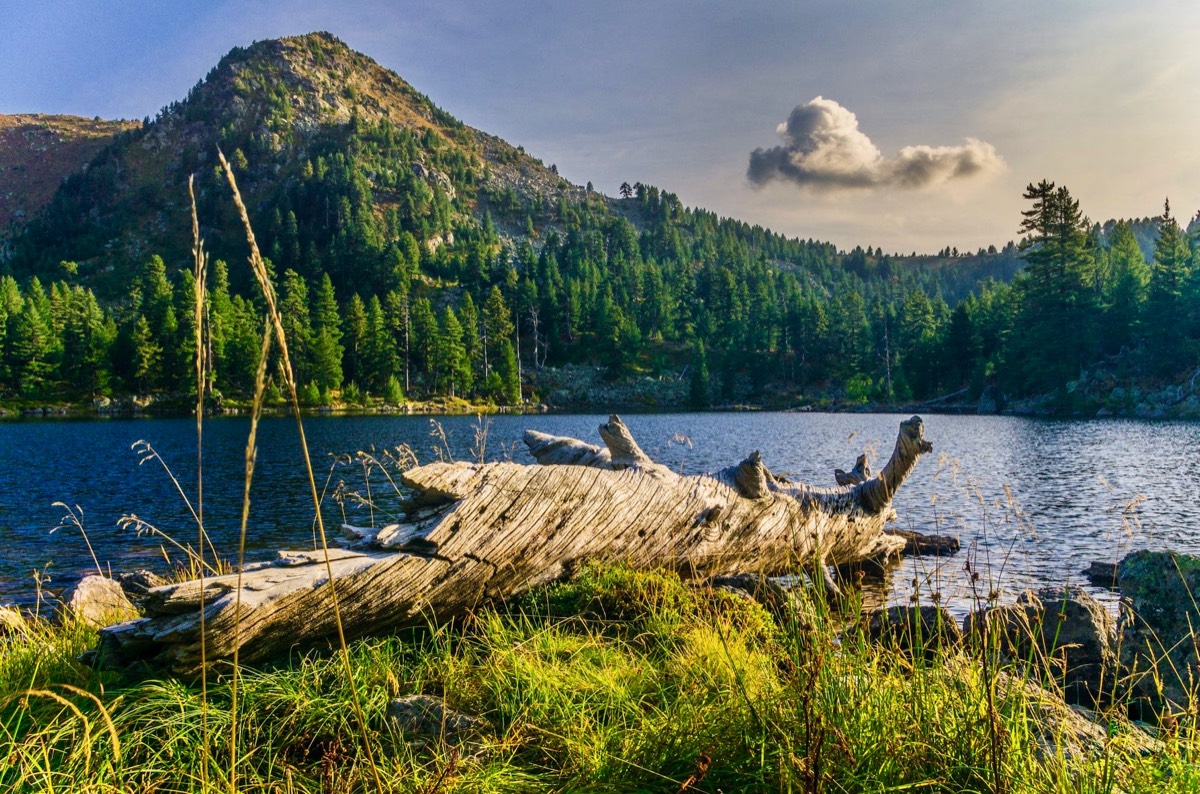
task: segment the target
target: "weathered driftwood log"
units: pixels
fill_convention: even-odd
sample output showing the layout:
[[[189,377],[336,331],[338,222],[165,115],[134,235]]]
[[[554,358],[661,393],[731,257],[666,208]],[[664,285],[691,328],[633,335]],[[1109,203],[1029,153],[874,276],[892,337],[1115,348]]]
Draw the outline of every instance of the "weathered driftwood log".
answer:
[[[638,446],[624,424],[615,416],[599,428],[605,448],[529,431],[524,440],[539,465],[436,463],[404,472],[403,483],[413,491],[412,508],[403,522],[372,531],[346,527],[348,547],[329,551],[344,629],[348,638],[460,615],[490,599],[515,595],[534,585],[566,576],[584,559],[621,560],[636,567],[671,566],[690,576],[712,576],[751,571],[769,574],[792,570],[805,563],[848,562],[892,555],[904,542],[881,532],[891,512],[891,498],[929,445],[918,417],[902,422],[891,460],[872,478],[863,460],[854,485],[832,488],[793,484],[769,473],[756,451],[741,463],[711,475],[682,476],[652,461]],[[324,551],[280,552],[277,560],[245,567],[239,605],[236,574],[203,580],[208,661],[228,659],[237,645],[243,662],[262,661],[297,647],[309,647],[336,635]],[[199,669],[201,582],[192,581],[151,589],[146,604],[147,617],[102,630],[99,652],[104,663],[122,665],[141,660],[185,674]]]

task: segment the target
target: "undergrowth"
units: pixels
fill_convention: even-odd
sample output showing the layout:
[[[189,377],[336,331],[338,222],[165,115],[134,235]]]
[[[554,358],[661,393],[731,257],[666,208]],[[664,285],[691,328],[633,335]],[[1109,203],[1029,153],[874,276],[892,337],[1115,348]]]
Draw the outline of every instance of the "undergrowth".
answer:
[[[335,654],[297,656],[265,669],[242,668],[237,679],[238,792],[347,792],[374,789],[372,759],[388,792],[620,792],[849,791],[1038,792],[1195,791],[1200,785],[1194,725],[1179,726],[1149,753],[1136,728],[1113,716],[1103,746],[1085,754],[1074,752],[1065,730],[1038,716],[1036,688],[1024,686],[1015,669],[989,677],[967,650],[942,648],[927,656],[875,645],[836,617],[818,596],[800,591],[787,608],[773,614],[742,594],[690,585],[668,571],[635,572],[621,566],[588,566],[571,582],[547,586],[454,623],[351,644],[349,667]],[[0,790],[8,792],[227,791],[232,677],[226,671],[207,680],[209,747],[205,752],[200,729],[203,700],[199,682],[137,678],[91,670],[75,658],[95,641],[94,631],[78,624],[32,622],[0,643]],[[420,693],[443,698],[450,708],[485,718],[489,729],[474,738],[404,734],[386,715],[390,698]],[[368,730],[360,732],[351,700],[357,690]]]

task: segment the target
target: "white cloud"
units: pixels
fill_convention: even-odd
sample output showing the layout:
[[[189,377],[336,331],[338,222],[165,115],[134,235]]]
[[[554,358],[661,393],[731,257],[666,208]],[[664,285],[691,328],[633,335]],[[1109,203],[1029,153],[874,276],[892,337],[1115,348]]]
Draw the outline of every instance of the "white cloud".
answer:
[[[895,158],[888,160],[859,128],[856,115],[835,101],[818,96],[806,104],[797,106],[776,131],[784,145],[751,151],[747,176],[753,184],[761,186],[777,179],[817,191],[890,187],[913,189],[932,187],[952,182],[988,176],[1005,170],[1005,163],[991,144],[970,137],[960,146],[908,146],[901,149]]]

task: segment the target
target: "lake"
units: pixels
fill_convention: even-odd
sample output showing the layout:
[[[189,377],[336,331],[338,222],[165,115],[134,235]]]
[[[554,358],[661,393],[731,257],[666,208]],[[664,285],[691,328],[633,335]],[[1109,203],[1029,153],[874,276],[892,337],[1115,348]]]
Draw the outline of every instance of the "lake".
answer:
[[[923,592],[940,592],[959,615],[970,607],[971,595],[962,567],[969,556],[984,574],[986,588],[1000,587],[1010,599],[1027,586],[1067,582],[1086,585],[1079,573],[1091,560],[1116,560],[1138,547],[1200,553],[1200,464],[1192,452],[1200,447],[1200,423],[1092,420],[926,415],[926,437],[935,444],[894,500],[900,527],[959,536],[964,550],[951,558],[907,558],[890,573],[893,601],[905,601],[916,581]],[[80,506],[85,529],[102,567],[117,572],[144,567],[165,571],[164,548],[173,560],[179,557],[160,537],[117,525],[123,515],[135,515],[178,541],[195,544],[196,530],[187,506],[158,459],[139,454],[134,443],[146,440],[194,500],[197,468],[194,419],[6,420],[0,428],[0,603],[33,604],[36,570],[50,593],[58,592],[95,567],[82,535],[73,526],[54,530],[65,512],[55,502]],[[721,469],[758,448],[771,471],[818,485],[833,485],[832,469],[850,467],[865,448],[877,470],[891,452],[901,415],[793,413],[702,413],[623,416],[644,449],[657,460],[687,474]],[[396,497],[378,469],[365,480],[361,464],[338,457],[408,445],[424,463],[445,455],[472,460],[478,423],[474,417],[439,417],[446,443],[431,434],[431,420],[423,416],[306,417],[305,426],[319,487],[328,491],[322,512],[332,535],[344,517],[353,524],[371,524],[371,508],[353,497],[333,499],[340,481],[345,493],[371,494],[381,524]],[[312,547],[314,520],[294,419],[271,417],[261,422],[248,544],[250,561],[270,557],[276,549]],[[244,450],[249,421],[241,417],[206,420],[204,435],[204,520],[221,556],[235,558],[241,509]],[[487,417],[486,458],[531,461],[519,439],[526,428],[600,442],[595,427],[607,418],[599,415],[528,415]],[[1087,588],[1111,603],[1111,592]]]

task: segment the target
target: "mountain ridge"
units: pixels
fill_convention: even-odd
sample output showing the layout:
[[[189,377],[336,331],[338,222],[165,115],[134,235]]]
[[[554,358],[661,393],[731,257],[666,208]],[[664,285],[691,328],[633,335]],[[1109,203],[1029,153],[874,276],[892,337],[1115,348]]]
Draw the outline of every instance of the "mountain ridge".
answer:
[[[0,114],[0,239],[15,233],[24,223],[50,201],[58,187],[66,176],[82,168],[119,133],[137,126],[137,122],[40,113]]]

